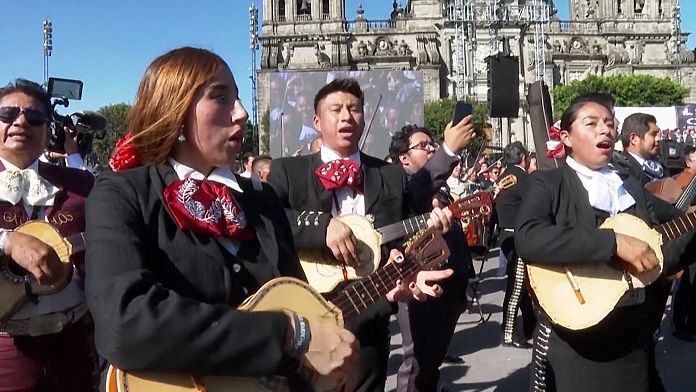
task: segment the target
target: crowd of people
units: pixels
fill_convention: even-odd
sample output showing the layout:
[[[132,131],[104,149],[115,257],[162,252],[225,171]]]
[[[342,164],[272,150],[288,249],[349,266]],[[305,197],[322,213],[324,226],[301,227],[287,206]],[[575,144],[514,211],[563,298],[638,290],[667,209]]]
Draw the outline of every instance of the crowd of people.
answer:
[[[475,136],[472,115],[446,127],[442,141],[434,141],[431,130],[405,123],[390,130],[389,161],[367,155],[359,146],[368,119],[364,92],[355,78],[335,78],[315,91],[291,96],[295,105],[313,105],[312,128],[317,132],[301,141],[307,144],[283,159],[245,154],[235,170],[247,118],[230,66],[209,50],[186,47],[169,51],[154,60],[144,72],[128,122],[128,128],[107,169],[94,178],[87,170],[43,162],[51,113],[49,96],[39,84],[19,79],[0,90],[0,250],[7,258],[0,266],[0,291],[10,304],[0,308],[0,391],[98,391],[129,381],[114,377],[117,371],[164,383],[168,374],[182,374],[186,388],[205,389],[205,376],[231,376],[230,391],[242,378],[279,382],[273,389],[312,390],[318,377],[345,391],[384,391],[390,350],[389,319],[395,314],[402,335],[404,354],[397,376],[397,391],[436,391],[443,362],[460,314],[467,308],[467,281],[475,275],[471,254],[497,247],[508,274],[499,344],[512,349],[533,349],[530,391],[664,391],[655,363],[654,340],[675,278],[674,336],[690,343],[696,340],[696,307],[693,234],[687,233],[655,250],[644,240],[599,226],[618,214],[631,214],[652,226],[683,216],[687,208],[663,200],[666,180],[671,178],[658,161],[660,133],[654,116],[633,114],[617,129],[610,95],[590,94],[578,97],[563,113],[559,134],[567,156],[561,168],[537,171],[536,156],[520,141],[508,144],[501,153],[461,159]],[[661,271],[653,283],[630,289],[606,317],[590,328],[575,330],[558,325],[539,304],[529,281],[528,267],[608,264],[632,274]],[[348,273],[365,265],[365,253],[348,216],[360,216],[381,232],[408,222],[442,234],[450,255],[445,266],[434,270],[402,270],[386,290],[384,281],[348,280]],[[289,297],[266,309],[250,311],[248,298],[283,282],[307,281],[306,254],[323,254],[343,273],[334,288],[318,297],[338,299],[360,285],[384,294],[350,303],[357,314],[339,320],[307,315]],[[459,221],[447,206],[476,193],[488,193],[494,200],[494,209],[480,217]],[[64,238],[84,238],[86,248],[49,245],[42,236],[21,229],[31,221],[46,221]],[[375,256],[379,269],[408,262],[403,236],[383,243]],[[696,151],[685,150],[685,170],[673,178],[678,194],[690,187],[696,172]],[[472,231],[483,227],[488,232],[472,242]],[[619,139],[624,152],[612,150]]]

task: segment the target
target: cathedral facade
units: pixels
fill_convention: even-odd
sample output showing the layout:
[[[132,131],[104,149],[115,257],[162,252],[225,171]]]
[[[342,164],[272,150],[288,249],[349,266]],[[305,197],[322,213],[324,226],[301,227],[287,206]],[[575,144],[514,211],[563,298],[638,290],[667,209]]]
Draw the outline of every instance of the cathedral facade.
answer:
[[[497,53],[515,56],[519,61],[519,86],[520,108],[517,117],[494,122],[494,144],[504,145],[516,139],[532,146],[525,101],[526,85],[542,77],[549,86],[568,83],[593,74],[602,76],[644,74],[672,78],[692,90],[691,102],[696,101],[696,65],[693,51],[686,48],[687,33],[675,31],[673,11],[679,0],[569,0],[570,21],[562,21],[555,16],[553,2],[546,0],[544,4],[549,12],[542,18],[530,11],[530,0],[408,0],[403,8],[400,2],[394,1],[389,18],[384,20],[366,20],[362,7],[347,11],[344,0],[263,0],[260,68],[257,72],[260,116],[271,110],[271,96],[277,93],[273,81],[274,74],[298,71],[414,70],[422,74],[422,94],[426,102],[463,93],[479,101],[487,101],[489,92],[489,72],[487,58]],[[454,6],[466,4],[468,12],[464,15]],[[275,132],[262,127],[259,133]],[[368,0],[362,5],[371,6]]]

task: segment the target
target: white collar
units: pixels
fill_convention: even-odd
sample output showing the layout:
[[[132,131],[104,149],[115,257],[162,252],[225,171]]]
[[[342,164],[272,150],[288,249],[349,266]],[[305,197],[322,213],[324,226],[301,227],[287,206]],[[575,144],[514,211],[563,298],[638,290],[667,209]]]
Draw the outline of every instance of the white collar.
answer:
[[[334,161],[332,160],[346,159],[350,159],[354,161],[359,165],[361,164],[360,156],[360,152],[359,150],[347,157],[343,157],[328,147],[323,144],[320,149],[320,157],[324,163]]]
[[[23,169],[19,169],[19,168],[8,161],[1,157],[0,156],[0,161],[4,166],[6,170],[33,170],[37,172],[38,174],[39,163],[39,159],[37,159],[30,164],[27,168]]]
[[[598,170],[593,170],[588,167],[583,165],[579,163],[570,156],[566,157],[566,163],[576,172],[589,178],[592,178],[596,176],[604,174],[613,173],[613,171],[610,166],[606,166]]]
[[[243,191],[238,182],[235,175],[229,167],[216,167],[207,177],[194,169],[176,161],[172,158],[169,158],[169,162],[175,171],[179,179],[182,180],[189,177],[194,179],[203,180],[205,179],[218,182],[223,184],[238,192],[243,193]]]
[[[580,180],[588,195],[588,201],[592,207],[608,212],[612,216],[627,209],[636,203],[635,199],[628,192],[623,185],[623,181],[615,171],[608,165],[598,170],[593,170],[575,161],[571,156],[566,157],[566,164],[577,173]]]
[[[644,163],[646,159],[637,154],[634,153],[629,151],[628,153],[642,166]]]

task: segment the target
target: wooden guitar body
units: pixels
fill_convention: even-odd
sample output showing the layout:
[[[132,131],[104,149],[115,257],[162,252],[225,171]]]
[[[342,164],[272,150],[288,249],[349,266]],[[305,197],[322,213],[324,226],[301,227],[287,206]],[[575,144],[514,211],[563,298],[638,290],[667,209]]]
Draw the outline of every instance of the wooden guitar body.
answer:
[[[413,235],[427,227],[427,221],[429,213],[415,216],[377,229],[373,227],[372,222],[365,217],[354,214],[344,215],[337,218],[351,229],[358,241],[358,264],[356,268],[339,263],[327,249],[309,250],[298,250],[298,255],[309,284],[320,293],[327,293],[333,290],[338,284],[347,280],[355,280],[367,277],[378,269],[381,261],[381,245],[395,240]],[[475,218],[480,215],[489,215],[492,209],[492,201],[488,192],[480,192],[459,198],[447,207],[452,213],[454,217],[465,219]]]
[[[555,324],[574,330],[580,330],[596,325],[610,313],[624,294],[632,287],[637,288],[645,287],[655,281],[661,274],[663,262],[663,255],[661,250],[662,236],[637,217],[627,214],[619,214],[606,220],[600,227],[612,229],[616,232],[643,240],[653,249],[661,265],[650,271],[636,276],[612,267],[608,263],[601,263],[578,265],[546,265],[534,264],[530,261],[527,268],[531,286],[540,305]],[[571,283],[571,275],[585,302],[580,301]]]
[[[423,268],[433,268],[448,258],[450,254],[443,238],[436,229],[430,228],[421,232],[407,242],[403,263],[389,263],[364,279],[349,285],[341,291],[332,295],[331,301],[326,300],[306,283],[296,279],[287,277],[276,278],[266,283],[251,297],[244,301],[238,310],[249,311],[270,311],[287,310],[292,311],[312,321],[323,319],[340,326],[369,307],[373,303],[386,295],[395,285],[397,280],[410,276]],[[198,377],[171,373],[153,372],[139,372],[127,373],[110,366],[107,378],[107,392],[196,392],[249,391],[264,392],[289,390],[287,379],[278,376],[259,378],[231,377]],[[303,379],[310,382],[313,390],[320,392],[337,391],[342,387],[335,380],[315,374],[307,375],[312,369],[302,368]]]
[[[346,265],[347,279],[352,280],[364,278],[378,269],[381,258],[380,246],[382,241],[382,236],[365,217],[353,213],[336,218],[350,228],[358,241],[358,254],[359,264],[356,268]],[[329,292],[344,280],[344,266],[336,260],[330,252],[319,250],[298,250],[298,256],[304,272],[310,285],[320,292],[325,293]]]
[[[25,271],[21,271],[8,257],[4,256],[0,262],[0,310],[0,322],[7,320],[23,306],[28,300],[25,284],[25,279],[29,284],[33,295],[48,295],[59,291],[66,287],[70,280],[72,270],[72,266],[69,259],[73,251],[72,245],[68,240],[64,239],[56,229],[48,223],[41,221],[29,221],[15,229],[14,231],[32,236],[42,241],[54,249],[63,265],[63,269],[57,283],[52,285],[41,285]]]
[[[258,378],[206,376],[200,377],[175,373],[149,372],[139,372],[127,373],[111,366],[107,380],[107,392],[198,392],[202,391],[213,392],[233,391],[246,392],[265,392],[289,390],[285,379],[281,377]],[[254,295],[250,297],[240,306],[238,310],[255,311],[291,310],[311,321],[319,319],[329,320],[339,326],[343,326],[343,316],[341,310],[326,300],[306,283],[291,277],[280,277],[272,280],[263,285]],[[311,381],[316,391],[332,391],[338,388],[332,380],[316,377]]]

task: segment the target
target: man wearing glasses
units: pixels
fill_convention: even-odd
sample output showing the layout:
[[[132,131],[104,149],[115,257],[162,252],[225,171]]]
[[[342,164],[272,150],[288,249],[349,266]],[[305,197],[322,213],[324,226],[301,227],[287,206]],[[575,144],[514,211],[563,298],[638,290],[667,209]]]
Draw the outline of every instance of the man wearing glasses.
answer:
[[[376,229],[432,209],[432,197],[449,175],[458,158],[452,152],[459,152],[470,143],[474,136],[471,116],[455,126],[449,126],[445,132],[446,148],[441,148],[423,169],[407,180],[402,169],[361,152],[358,146],[365,127],[363,92],[355,79],[336,79],[319,90],[314,99],[314,127],[320,132],[323,144],[318,153],[302,156],[274,160],[268,180],[286,209],[287,217],[292,225],[296,249],[331,253],[338,263],[353,266],[358,264],[357,241],[351,229],[335,217],[345,214],[371,215]],[[389,350],[389,317],[393,310],[387,301],[379,300],[357,318],[348,329],[354,332],[360,343],[360,361],[355,370],[348,375],[346,389],[353,391],[384,391]],[[441,222],[442,215],[433,215],[431,219]],[[428,145],[417,148],[434,149]]]
[[[13,230],[29,220],[48,221],[64,238],[84,231],[84,202],[93,184],[93,176],[87,172],[39,162],[49,136],[50,97],[38,84],[19,79],[14,83],[0,89],[0,217],[0,252],[9,259],[2,263],[0,297],[7,301],[18,289],[31,300],[24,305],[0,315],[0,319],[8,318],[0,324],[0,391],[98,391],[99,376],[92,334],[92,323],[85,304],[82,284],[83,256],[72,257],[69,264],[62,262],[52,248],[37,238]],[[42,286],[53,285],[65,288],[53,294],[42,296],[32,296],[31,287],[37,284]]]
[[[445,237],[451,253],[446,267],[453,269],[454,273],[450,279],[442,283],[443,293],[441,297],[422,303],[418,302],[400,303],[397,317],[402,336],[402,341],[404,352],[403,362],[397,373],[397,391],[436,391],[440,375],[439,368],[442,364],[459,317],[466,307],[466,292],[469,274],[473,268],[471,256],[462,227],[454,221]],[[427,129],[414,126],[405,126],[393,136],[389,147],[390,157],[401,165],[408,176],[415,174],[425,166],[434,156],[440,145],[432,141],[432,135]],[[450,190],[447,184],[443,185],[436,195],[441,205],[447,205],[451,202]]]

